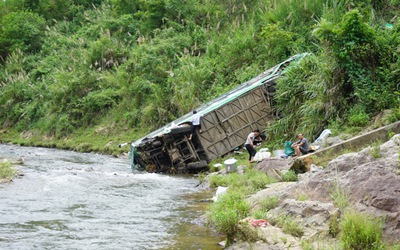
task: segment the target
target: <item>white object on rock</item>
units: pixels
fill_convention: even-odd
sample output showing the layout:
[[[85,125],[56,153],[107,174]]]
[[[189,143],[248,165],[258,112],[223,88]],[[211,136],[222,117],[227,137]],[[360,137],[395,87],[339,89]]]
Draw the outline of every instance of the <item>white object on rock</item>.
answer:
[[[282,157],[280,156],[284,154],[284,150],[276,150],[274,151],[273,152],[273,153],[276,158],[280,158]]]
[[[254,160],[256,161],[260,161],[267,158],[270,158],[271,154],[270,152],[265,152],[266,151],[262,152],[257,152],[255,156],[254,155]]]
[[[236,165],[237,160],[233,158],[229,159],[224,161],[224,162],[226,169],[226,173],[235,172],[237,171],[237,163]]]
[[[216,193],[213,197],[212,200],[215,202],[217,202],[219,198],[227,192],[228,187],[226,187],[218,186]]]
[[[213,166],[218,169],[223,165],[219,163],[216,164],[213,165]]]
[[[329,129],[325,129],[315,141],[316,142],[317,142],[329,136],[330,134],[331,136],[331,131]]]

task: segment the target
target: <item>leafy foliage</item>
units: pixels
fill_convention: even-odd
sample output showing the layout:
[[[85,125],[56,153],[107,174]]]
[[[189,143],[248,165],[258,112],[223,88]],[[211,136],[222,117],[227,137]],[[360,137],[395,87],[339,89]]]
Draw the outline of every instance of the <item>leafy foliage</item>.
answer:
[[[398,81],[400,74],[400,60],[397,52],[400,45],[400,28],[395,18],[400,6],[399,1],[344,1],[334,0],[234,1],[186,0],[128,1],[124,0],[94,1],[79,0],[55,1],[8,0],[0,2],[0,109],[8,111],[0,113],[0,121],[3,127],[24,130],[36,130],[40,133],[61,138],[68,136],[81,128],[90,129],[101,126],[117,132],[135,129],[134,138],[167,123],[258,74],[296,53],[313,52],[301,62],[285,71],[278,83],[274,103],[279,119],[268,128],[270,139],[280,143],[286,140],[285,136],[302,131],[310,140],[331,123],[361,126],[382,109],[398,109],[400,97]],[[386,28],[389,22],[393,23],[392,28]]]
[[[35,13],[27,11],[16,11],[8,14],[3,17],[0,24],[0,52],[2,56],[6,56],[8,53],[6,52],[14,51],[18,49],[28,52],[34,52],[40,50],[44,34],[45,21],[42,17]]]
[[[207,215],[208,222],[215,227],[218,231],[227,235],[227,245],[232,245],[234,237],[238,230],[238,224],[239,220],[243,219],[248,215],[250,207],[248,203],[240,193],[236,192],[229,192],[222,196],[220,200],[213,204]]]

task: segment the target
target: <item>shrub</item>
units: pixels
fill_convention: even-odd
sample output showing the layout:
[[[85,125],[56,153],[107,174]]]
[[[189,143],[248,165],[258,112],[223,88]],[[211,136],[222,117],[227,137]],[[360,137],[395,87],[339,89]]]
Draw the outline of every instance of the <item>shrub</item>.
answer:
[[[240,241],[241,240],[248,242],[255,242],[260,239],[259,238],[258,230],[249,224],[250,223],[244,222],[246,223],[239,223],[238,228],[237,237]]]
[[[267,211],[277,207],[278,205],[278,197],[274,196],[270,196],[265,198],[261,200],[260,201],[261,209],[265,211],[266,209]]]
[[[0,183],[2,179],[3,180],[10,180],[15,176],[16,172],[16,171],[12,166],[11,162],[6,161],[4,162],[0,162]]]
[[[8,14],[2,18],[0,27],[0,53],[4,55],[8,55],[9,53],[18,49],[28,52],[33,52],[38,51],[41,47],[44,35],[45,25],[45,20],[40,16],[38,14],[27,11],[16,11]]]
[[[352,249],[356,250],[369,249],[383,249],[384,247],[382,240],[382,232],[383,220],[376,218],[374,218],[370,215],[366,215],[358,213],[353,210],[348,210],[344,215],[341,221],[340,226],[341,227],[340,240],[343,245],[343,249]]]
[[[332,215],[329,222],[329,233],[332,237],[336,237],[339,234],[340,230],[340,213],[336,213]]]
[[[248,215],[250,207],[247,201],[245,201],[243,195],[237,192],[232,192],[227,193],[223,196],[216,202],[212,204],[210,209],[207,214],[207,220],[211,225],[215,227],[218,232],[225,233],[227,236],[227,245],[232,245],[234,237],[237,232],[238,228],[238,224],[239,220],[243,219]]]
[[[253,213],[253,218],[256,219],[264,219],[266,218],[266,214],[265,210],[255,210]]]
[[[231,186],[239,190],[245,194],[253,193],[254,192],[263,189],[266,185],[277,181],[269,177],[265,174],[257,170],[253,169],[246,169],[244,173],[240,175],[236,173],[232,173],[228,175],[223,176],[219,175],[215,175],[210,177],[210,187],[214,188],[220,186],[226,186],[224,187]]]
[[[361,127],[367,125],[370,120],[370,118],[368,114],[364,111],[364,109],[358,106],[354,106],[350,111],[348,122],[350,126]]]
[[[304,235],[304,229],[299,222],[295,221],[292,217],[286,215],[282,215],[276,218],[269,218],[269,222],[270,220],[271,224],[276,225],[279,227],[281,227],[283,232],[290,234],[297,237],[300,237]]]
[[[290,170],[288,171],[284,174],[281,176],[283,181],[287,182],[298,181],[298,177],[296,173],[294,172],[296,171]]]
[[[330,195],[333,200],[335,205],[342,211],[348,206],[350,199],[350,197],[347,191],[341,185],[340,187],[339,181],[340,180],[336,179],[330,191]]]

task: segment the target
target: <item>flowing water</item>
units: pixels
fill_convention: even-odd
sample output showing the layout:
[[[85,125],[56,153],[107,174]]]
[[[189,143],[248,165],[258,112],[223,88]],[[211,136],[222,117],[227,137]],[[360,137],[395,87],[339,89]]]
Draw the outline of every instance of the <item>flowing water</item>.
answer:
[[[143,249],[222,249],[216,244],[224,238],[198,223],[198,217],[204,213],[205,203],[200,201],[212,195],[208,192],[198,190],[195,186],[199,183],[196,178],[145,173],[132,173],[128,166],[128,160],[95,154],[89,154],[53,149],[26,147],[0,144],[0,158],[18,159],[23,156],[24,164],[16,167],[24,175],[16,178],[12,182],[0,184],[0,249]]]

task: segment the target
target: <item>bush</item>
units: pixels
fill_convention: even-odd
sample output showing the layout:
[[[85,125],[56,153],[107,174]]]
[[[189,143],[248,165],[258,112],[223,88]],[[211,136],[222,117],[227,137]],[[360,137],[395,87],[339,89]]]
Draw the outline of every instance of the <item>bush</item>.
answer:
[[[259,231],[247,222],[244,223],[239,223],[238,228],[237,237],[240,241],[241,240],[248,242],[255,242],[260,239],[258,232]]]
[[[19,11],[15,12],[12,12],[3,17],[0,24],[0,53],[4,55],[8,55],[9,53],[18,49],[28,52],[34,52],[38,51],[41,47],[44,35],[45,21],[42,17],[35,13],[27,11]]]
[[[253,193],[259,190],[264,189],[266,185],[277,181],[269,177],[265,174],[257,170],[253,169],[246,169],[244,174],[240,175],[236,173],[234,173],[224,176],[219,175],[215,175],[210,177],[210,187],[214,188],[220,186],[231,186],[236,189],[240,190],[245,194]]]
[[[366,125],[367,125],[370,120],[370,118],[369,116],[362,107],[356,106],[350,110],[350,112],[348,122],[349,126],[362,127]]]
[[[283,181],[286,182],[293,182],[298,181],[298,177],[296,173],[294,172],[296,171],[290,170],[286,172],[286,173],[281,176]]]
[[[366,215],[358,213],[353,210],[348,210],[344,215],[341,221],[340,226],[341,227],[340,240],[343,245],[343,249],[352,249],[356,250],[371,249],[383,249],[384,247],[382,240],[382,232],[383,220],[376,218],[374,218],[370,215]]]
[[[278,197],[274,196],[269,196],[271,197],[267,197],[261,200],[260,201],[261,209],[263,210],[267,210],[267,211],[277,207],[278,205]]]
[[[332,186],[330,190],[330,195],[333,200],[335,205],[342,211],[348,206],[350,201],[350,197],[349,193],[345,188],[340,185],[338,177],[332,184]]]
[[[243,195],[237,192],[229,192],[224,195],[216,202],[212,204],[210,209],[207,214],[207,219],[210,224],[215,227],[218,232],[225,233],[227,236],[227,245],[232,245],[234,237],[237,232],[238,228],[238,224],[239,220],[243,219],[248,215],[250,207],[247,201],[245,201]]]
[[[297,237],[300,237],[304,235],[304,229],[299,222],[298,222],[291,217],[286,215],[282,215],[276,218],[269,218],[269,220],[271,223],[272,224],[282,228],[282,231],[286,233],[290,234]]]
[[[12,163],[7,161],[3,162],[0,162],[0,183],[2,179],[3,180],[10,180],[15,176],[16,172],[16,170],[12,167]]]

